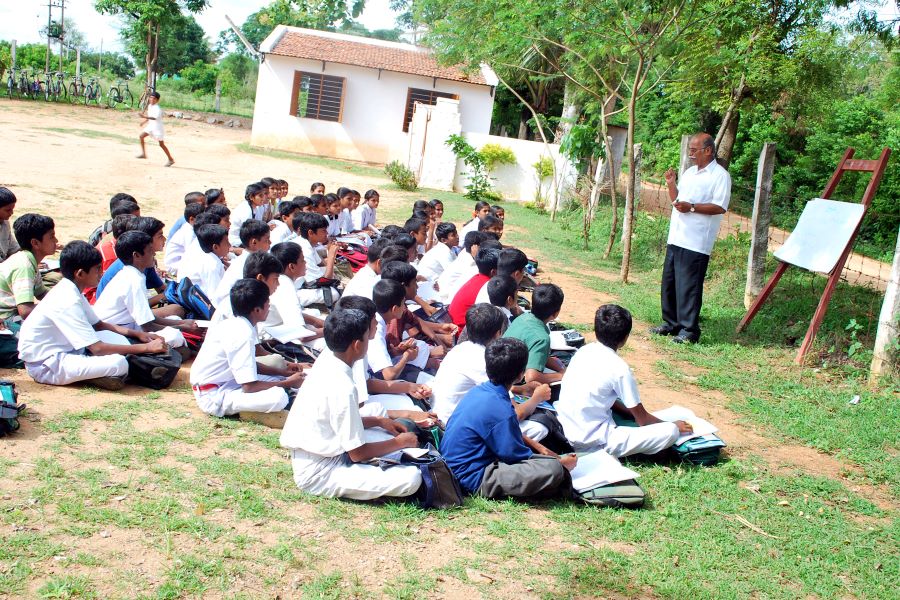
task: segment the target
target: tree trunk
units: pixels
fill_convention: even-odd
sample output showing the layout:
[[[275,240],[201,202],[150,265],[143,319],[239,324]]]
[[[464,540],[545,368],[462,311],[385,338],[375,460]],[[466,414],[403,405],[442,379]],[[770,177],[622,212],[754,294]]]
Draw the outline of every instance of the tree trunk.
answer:
[[[620,273],[622,282],[627,284],[630,268],[630,261],[635,198],[634,184],[636,175],[635,170],[634,141],[636,104],[640,88],[643,81],[645,63],[644,57],[640,55],[628,103],[628,120],[626,150],[629,168],[628,183],[626,189],[625,206],[623,222],[623,253]]]
[[[555,135],[555,143],[561,143],[562,139],[573,127],[581,113],[581,105],[574,101],[575,90],[573,85],[567,80],[565,85],[564,92],[563,106],[560,120]]]
[[[619,174],[615,168],[616,162],[612,150],[612,146],[610,138],[608,134],[608,119],[607,114],[615,108],[616,96],[611,93],[606,99],[602,108],[601,121],[601,133],[603,138],[609,172],[610,197],[611,201],[612,219],[608,241],[602,258],[608,258],[613,247],[618,229],[618,201],[616,189],[617,179]]]
[[[727,169],[730,163],[732,156],[740,119],[740,112],[736,110],[729,122],[728,126],[723,132],[722,139],[717,145],[717,158],[719,163],[722,167]]]
[[[517,138],[523,140],[527,139],[528,129],[527,124],[524,118],[520,118],[519,128]]]

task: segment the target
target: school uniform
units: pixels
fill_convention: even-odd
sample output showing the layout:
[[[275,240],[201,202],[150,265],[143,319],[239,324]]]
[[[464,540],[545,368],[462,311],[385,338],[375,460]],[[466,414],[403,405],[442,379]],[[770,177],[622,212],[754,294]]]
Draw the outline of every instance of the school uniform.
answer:
[[[148,105],[145,113],[149,118],[143,130],[146,133],[155,140],[159,142],[164,141],[163,113],[160,104],[154,104],[152,105]]]
[[[48,292],[48,288],[44,284],[38,270],[38,266],[35,256],[29,251],[21,250],[11,256],[0,265],[0,321],[18,315],[18,304],[34,303]]]
[[[374,465],[353,463],[346,453],[368,443],[392,437],[380,429],[365,429],[359,409],[359,398],[351,367],[328,351],[322,354],[308,373],[287,418],[280,439],[281,446],[291,450],[293,474],[297,485],[301,490],[320,496],[367,500],[383,497],[404,497],[414,494],[422,484],[419,468],[413,466],[396,466],[384,470]]]
[[[562,381],[560,398],[554,405],[566,436],[577,451],[590,451],[601,449],[618,458],[636,454],[654,454],[671,446],[679,436],[678,427],[673,423],[666,422],[639,427],[617,427],[612,416],[612,407],[618,399],[626,408],[634,408],[640,404],[637,384],[629,366],[615,351],[597,341],[584,346],[577,351],[570,362]]]
[[[448,311],[453,323],[457,325],[461,331],[466,324],[466,313],[474,304],[479,291],[485,286],[491,277],[478,273],[467,282],[462,285],[454,296],[452,302],[450,303]]]
[[[447,425],[439,450],[464,491],[470,494],[477,493],[490,498],[504,498],[509,497],[534,499],[568,495],[571,491],[571,479],[565,467],[555,458],[534,455],[524,442],[515,411],[509,401],[509,392],[506,388],[487,381],[470,390],[460,401]]]
[[[230,314],[230,293],[231,289],[237,281],[243,278],[243,274],[244,266],[251,252],[245,250],[232,261],[229,266],[224,272],[217,286],[214,290],[207,294],[210,301],[214,306],[217,313],[221,310],[225,310],[225,304]]]
[[[117,277],[111,281],[102,297],[97,299],[94,306],[94,310],[99,319],[106,322],[139,331],[143,331],[143,326],[156,319],[150,307],[146,292],[146,281],[143,272],[131,265],[125,265]],[[172,327],[165,327],[154,333],[162,337],[172,347],[182,347],[186,342],[181,332]]]
[[[361,203],[359,207],[351,213],[353,230],[360,231],[365,231],[372,227],[374,227],[377,221],[376,209],[371,208],[367,203]]]
[[[464,247],[465,238],[468,233],[474,231],[478,231],[480,220],[477,216],[466,223],[461,230],[459,234],[460,248]]]
[[[99,244],[98,249],[101,254],[101,270],[104,271],[108,269],[111,265],[118,258],[115,252],[115,241],[110,237]]]
[[[390,356],[387,345],[387,325],[381,314],[376,313],[376,332],[374,338],[370,340],[366,357],[371,372],[376,376],[380,376],[383,369],[393,366],[400,359]],[[428,345],[420,340],[416,340],[418,351],[416,358],[406,364],[424,369],[429,357]],[[433,378],[428,373],[420,373],[418,383],[424,383]]]
[[[252,214],[254,219],[260,220],[266,222],[271,219],[271,203],[266,202],[258,206],[253,207]]]
[[[3,221],[0,221],[0,262],[4,261],[14,253],[19,251],[20,247],[14,237],[10,223],[7,219]]]
[[[296,279],[294,283],[297,290],[297,294],[302,306],[306,307],[310,305],[325,302],[325,297],[323,289],[303,287],[305,283],[313,284],[325,275],[324,261],[317,251],[306,238],[299,236],[292,242],[300,245],[306,265],[305,277]],[[341,296],[336,288],[332,288],[332,297],[335,301]]]
[[[478,269],[473,257],[469,252],[461,251],[453,263],[446,267],[437,280],[440,294],[445,304],[450,304],[461,286],[478,273]]]
[[[270,225],[274,224],[274,228],[270,232],[270,240],[272,246],[279,243],[290,241],[296,238],[296,234],[288,227],[288,225],[279,219],[270,221]]]
[[[240,385],[257,381],[277,381],[281,378],[258,374],[256,359],[257,331],[245,317],[233,317],[213,324],[208,330],[206,337],[190,369],[190,381],[195,399],[202,412],[219,417],[245,412],[275,412],[285,409],[288,403],[288,395],[282,387],[274,387],[254,393],[244,392]]]
[[[193,227],[189,224],[180,228],[166,243],[164,250],[164,259],[166,270],[173,274],[177,274],[182,259],[191,243],[196,241],[196,236]]]
[[[212,252],[204,252],[198,244],[187,252],[179,270],[178,277],[179,281],[188,277],[194,285],[199,287],[207,296],[217,289],[225,273],[224,265],[221,259]]]
[[[351,366],[352,375],[357,391],[361,416],[388,416],[387,410],[420,410],[406,394],[370,394],[368,390],[368,381],[372,378],[365,356]],[[323,353],[331,353],[327,346]]]
[[[329,213],[326,217],[328,221],[327,234],[329,238],[335,238],[341,236],[342,232],[342,221],[339,215],[333,215]]]
[[[360,296],[365,297],[371,300],[373,295],[373,290],[376,283],[381,280],[381,276],[372,269],[371,264],[367,264],[357,271],[347,284],[342,295],[345,297],[350,296]]]
[[[128,364],[124,355],[91,356],[85,354],[85,349],[101,340],[110,343],[126,345],[130,342],[124,337],[107,331],[97,332],[93,326],[100,320],[72,280],[63,278],[42,300],[23,323],[19,333],[18,349],[20,358],[30,376],[39,383],[61,385],[108,376],[120,377],[128,374]]]
[[[114,278],[125,266],[118,258],[104,273],[96,289],[95,298],[99,298],[104,290]],[[164,286],[165,283],[159,274],[155,265],[144,270],[146,285],[148,290],[155,290]]]
[[[550,340],[549,329],[546,324],[531,313],[527,312],[517,317],[506,331],[503,337],[519,339],[528,347],[528,361],[525,369],[532,369],[542,373],[550,356]]]
[[[456,255],[448,245],[443,243],[436,243],[431,249],[426,252],[420,260],[417,270],[419,275],[421,275],[433,282],[438,280],[439,276],[455,261]]]
[[[288,276],[281,274],[278,279],[278,285],[275,292],[269,298],[270,303],[269,312],[266,319],[257,326],[259,334],[264,337],[271,339],[271,335],[267,333],[268,328],[284,325],[291,325],[306,326],[305,321],[294,283]],[[301,344],[320,352],[326,349],[323,337],[306,342],[301,340]]]
[[[230,244],[235,247],[241,247],[242,243],[240,239],[240,231],[244,222],[253,218],[253,209],[248,201],[241,201],[235,208],[231,209],[230,220],[230,226],[228,236]]]
[[[343,209],[339,214],[338,219],[340,222],[341,234],[348,234],[355,230],[351,213],[349,209],[350,208]]]

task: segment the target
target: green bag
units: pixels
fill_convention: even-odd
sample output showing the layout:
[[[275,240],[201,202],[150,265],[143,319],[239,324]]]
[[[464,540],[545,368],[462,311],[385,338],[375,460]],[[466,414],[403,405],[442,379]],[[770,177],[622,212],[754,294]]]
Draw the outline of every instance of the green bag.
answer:
[[[720,458],[722,448],[726,447],[725,442],[715,434],[709,434],[704,436],[690,439],[679,445],[672,446],[668,451],[669,455],[682,462],[702,466],[716,465]],[[617,426],[632,427],[637,427],[636,422],[613,412],[613,419]],[[659,454],[664,456],[664,451]]]
[[[646,493],[636,480],[630,479],[620,482],[598,487],[582,492],[575,492],[576,496],[584,502],[588,504],[613,508],[639,508],[644,505]]]

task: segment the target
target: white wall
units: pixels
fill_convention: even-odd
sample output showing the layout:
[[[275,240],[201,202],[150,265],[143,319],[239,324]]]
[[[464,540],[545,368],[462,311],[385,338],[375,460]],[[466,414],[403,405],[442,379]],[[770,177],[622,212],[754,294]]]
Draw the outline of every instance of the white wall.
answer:
[[[490,87],[392,72],[340,64],[326,62],[324,72],[322,62],[277,56],[268,54],[260,67],[251,139],[251,145],[323,156],[383,164],[393,159],[406,160],[409,146],[407,136],[403,129],[408,87],[430,89],[459,95],[463,130],[484,133],[489,131],[493,105]],[[343,119],[341,123],[291,116],[289,112],[294,74],[296,70],[345,77]]]

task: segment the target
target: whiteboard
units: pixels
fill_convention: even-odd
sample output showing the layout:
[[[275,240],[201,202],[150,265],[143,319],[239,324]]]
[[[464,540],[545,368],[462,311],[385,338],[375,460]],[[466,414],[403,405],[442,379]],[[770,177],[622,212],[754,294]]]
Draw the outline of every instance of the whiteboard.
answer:
[[[779,260],[807,270],[826,274],[832,271],[864,215],[864,205],[857,203],[850,203],[818,198],[809,201],[805,207],[795,228],[786,241],[773,255]]]

